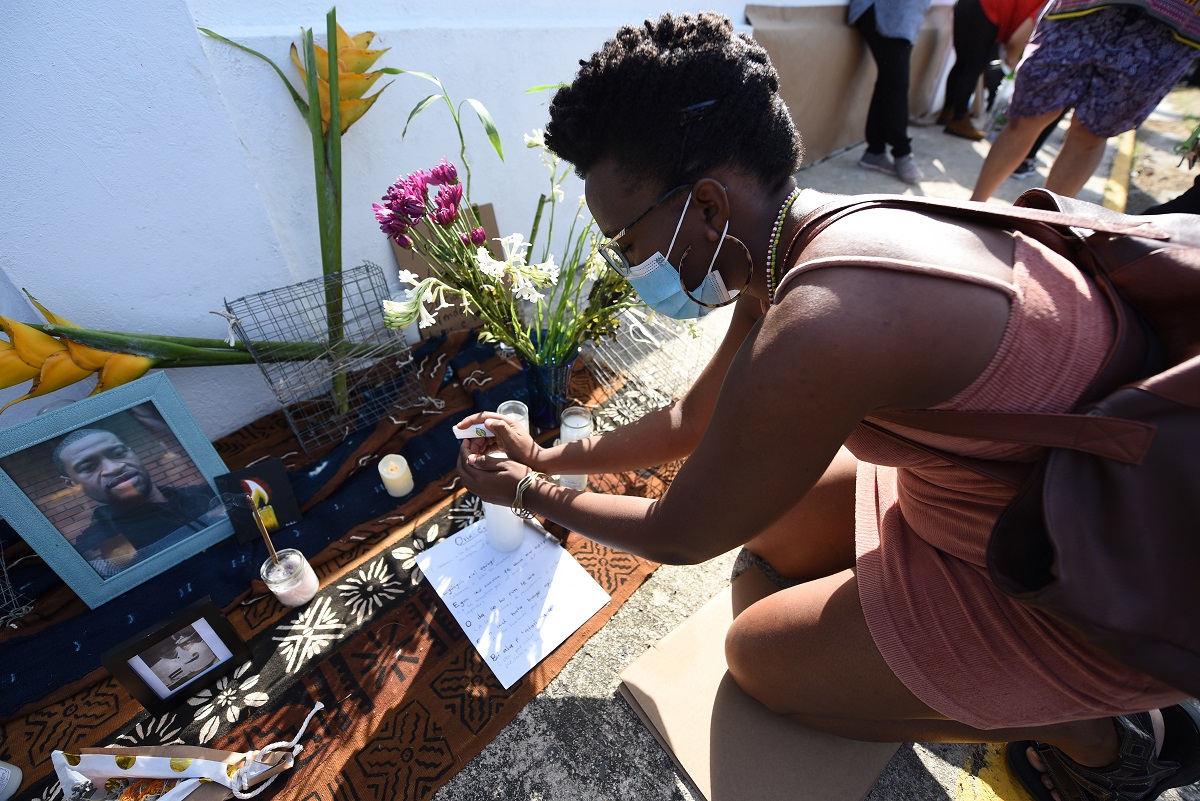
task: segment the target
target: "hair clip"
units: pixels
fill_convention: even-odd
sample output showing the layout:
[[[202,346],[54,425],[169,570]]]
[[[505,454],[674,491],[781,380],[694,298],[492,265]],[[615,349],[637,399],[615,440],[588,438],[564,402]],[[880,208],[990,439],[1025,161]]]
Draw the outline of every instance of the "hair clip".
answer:
[[[710,99],[689,105],[680,109],[680,116],[679,125],[682,127],[702,118],[709,109],[718,103],[718,99]]]

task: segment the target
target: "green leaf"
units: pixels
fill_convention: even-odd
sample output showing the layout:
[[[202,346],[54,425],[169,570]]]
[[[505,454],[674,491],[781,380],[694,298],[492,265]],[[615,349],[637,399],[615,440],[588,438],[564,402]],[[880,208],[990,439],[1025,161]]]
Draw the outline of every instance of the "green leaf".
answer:
[[[391,74],[408,74],[430,81],[436,85],[444,92],[444,87],[440,81],[436,76],[426,73],[417,71],[398,69],[400,68],[385,68]]]
[[[493,119],[490,114],[480,101],[469,97],[465,102],[470,104],[483,125],[488,137],[501,160],[504,161],[504,156],[498,129]]]
[[[279,67],[272,59],[257,51],[231,40],[203,27],[198,27],[200,31],[211,37],[227,43],[261,59],[270,65],[277,73],[292,97],[302,115],[308,116],[308,106]]]
[[[558,83],[554,84],[540,85],[528,88],[524,91],[527,93],[539,92],[549,90],[555,90],[569,86],[567,83]]]
[[[429,106],[440,99],[444,99],[444,95],[440,94],[431,94],[420,101],[412,110],[409,115],[405,125],[402,131],[402,138],[406,135],[407,129],[412,120],[416,117]]]

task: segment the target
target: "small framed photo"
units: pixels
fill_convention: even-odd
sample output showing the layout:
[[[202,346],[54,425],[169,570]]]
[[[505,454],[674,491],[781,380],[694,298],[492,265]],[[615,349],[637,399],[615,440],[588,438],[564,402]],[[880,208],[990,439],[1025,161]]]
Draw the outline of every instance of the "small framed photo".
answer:
[[[179,701],[214,683],[237,665],[249,659],[248,647],[212,601],[205,597],[168,620],[106,652],[102,657],[102,663],[119,682],[152,714],[161,714],[176,706]]]
[[[0,431],[0,514],[91,609],[96,607],[231,535],[233,529],[213,479],[228,470],[165,375],[159,372]]]

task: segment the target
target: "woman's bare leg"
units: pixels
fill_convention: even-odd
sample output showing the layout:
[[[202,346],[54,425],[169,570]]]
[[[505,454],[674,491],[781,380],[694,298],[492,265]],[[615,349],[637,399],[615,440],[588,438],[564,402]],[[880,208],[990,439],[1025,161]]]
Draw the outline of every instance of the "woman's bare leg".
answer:
[[[736,618],[726,637],[726,655],[730,673],[744,691],[775,712],[815,729],[854,739],[902,742],[1000,742],[1032,739],[1054,745],[1081,764],[1099,767],[1112,763],[1117,757],[1118,739],[1111,718],[1027,728],[980,730],[945,718],[911,693],[895,676],[875,646],[861,609],[855,573],[849,570],[777,592],[750,606]]]
[[[822,476],[801,502],[766,531],[745,544],[746,548],[766,560],[776,570],[785,577],[805,581],[837,573],[853,566],[855,557],[854,534],[854,508],[855,478],[858,461],[843,447]]]

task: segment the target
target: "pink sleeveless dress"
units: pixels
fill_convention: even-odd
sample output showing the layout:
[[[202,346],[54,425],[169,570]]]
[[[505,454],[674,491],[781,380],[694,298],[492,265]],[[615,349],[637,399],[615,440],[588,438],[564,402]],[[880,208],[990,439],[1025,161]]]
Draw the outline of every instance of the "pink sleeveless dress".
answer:
[[[992,526],[1014,491],[971,471],[913,451],[860,424],[846,441],[847,448],[860,460],[856,491],[857,576],[862,607],[876,646],[901,682],[923,702],[947,717],[981,729],[1038,725],[1142,711],[1179,702],[1184,694],[1116,661],[1077,638],[1068,627],[1003,595],[986,574],[985,550]],[[998,288],[1011,298],[1010,315],[1002,342],[988,368],[966,389],[937,409],[1060,412],[1071,409],[1093,379],[1113,338],[1111,313],[1095,288],[1069,261],[1032,240],[1016,235],[1012,285],[979,275],[936,265],[867,258],[821,259],[796,266],[784,279],[825,266],[852,264],[943,276]],[[1042,449],[940,435],[869,421],[932,447],[971,457],[1028,462],[1038,459]]]

